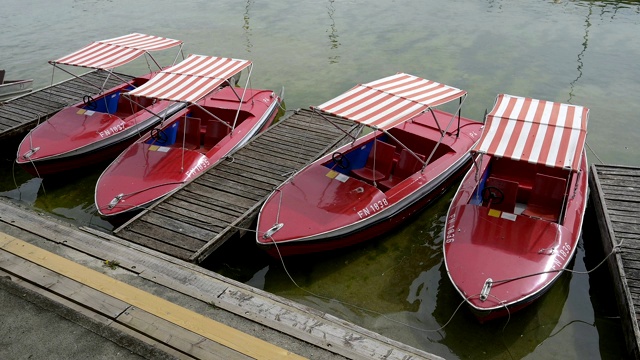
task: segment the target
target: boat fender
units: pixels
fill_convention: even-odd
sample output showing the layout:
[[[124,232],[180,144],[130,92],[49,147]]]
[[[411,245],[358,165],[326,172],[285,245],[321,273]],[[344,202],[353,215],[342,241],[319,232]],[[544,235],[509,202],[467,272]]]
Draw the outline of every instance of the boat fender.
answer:
[[[480,300],[484,302],[487,299],[492,286],[493,280],[490,278],[488,278],[485,282],[481,292],[480,295]]]
[[[263,234],[263,238],[265,239],[270,238],[273,234],[281,229],[284,225],[283,223],[280,223],[276,224]]]

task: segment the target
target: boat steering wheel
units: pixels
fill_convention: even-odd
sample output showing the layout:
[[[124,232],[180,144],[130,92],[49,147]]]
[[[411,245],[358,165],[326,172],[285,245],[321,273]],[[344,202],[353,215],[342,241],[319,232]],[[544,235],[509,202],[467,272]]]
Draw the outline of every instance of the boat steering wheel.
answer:
[[[168,136],[162,129],[158,128],[153,128],[150,133],[150,137],[156,142],[160,144],[166,144],[168,140]]]
[[[496,187],[494,187],[488,186],[490,187],[485,187],[482,191],[482,200],[485,201],[489,201],[493,204],[499,204],[503,202],[504,198],[504,194],[502,190]]]
[[[339,152],[336,152],[332,154],[332,159],[336,165],[340,168],[345,170],[350,168],[350,162],[348,158],[343,154]]]
[[[93,97],[89,95],[85,95],[83,98],[83,102],[85,109],[92,110],[96,110],[97,106],[97,104]]]

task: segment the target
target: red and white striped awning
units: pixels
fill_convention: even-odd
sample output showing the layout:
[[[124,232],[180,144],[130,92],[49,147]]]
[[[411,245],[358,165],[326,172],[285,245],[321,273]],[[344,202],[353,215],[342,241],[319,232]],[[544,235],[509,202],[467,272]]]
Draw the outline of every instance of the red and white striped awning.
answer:
[[[166,38],[136,33],[123,36],[95,42],[73,53],[51,62],[53,64],[60,64],[78,66],[99,69],[112,69],[127,63],[150,51],[155,51],[167,49],[182,44],[183,41]]]
[[[341,95],[314,108],[329,114],[345,118],[372,127],[385,130],[393,127],[418,115],[431,107],[437,106],[459,98],[465,95],[466,91],[404,73],[398,74],[365,84],[358,85]]]
[[[251,61],[246,60],[198,55],[189,55],[185,60],[160,72],[146,83],[130,92],[131,96],[140,96],[159,99],[194,103],[218,88],[224,82],[250,65]]]
[[[578,106],[501,94],[497,98],[494,107],[488,115],[482,135],[474,150],[476,152],[523,161],[542,164],[552,167],[569,169],[577,171],[586,140],[588,116],[589,109]]]

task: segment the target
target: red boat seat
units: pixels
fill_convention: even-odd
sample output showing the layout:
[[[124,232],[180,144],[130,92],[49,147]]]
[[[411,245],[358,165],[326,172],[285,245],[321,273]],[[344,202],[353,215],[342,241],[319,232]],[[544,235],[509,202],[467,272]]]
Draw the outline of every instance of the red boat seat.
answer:
[[[213,148],[221,140],[230,133],[230,128],[218,120],[214,119],[208,121],[206,127],[206,132],[204,140],[204,146],[207,150]]]
[[[184,140],[184,148],[189,149],[199,149],[201,144],[200,139],[200,135],[201,119],[192,117],[184,117],[178,127],[178,132],[175,145],[180,146],[183,144],[183,138]]]
[[[395,146],[376,139],[375,143],[368,156],[365,166],[362,168],[352,170],[352,174],[357,178],[365,181],[376,182],[387,179],[390,175],[393,164],[393,160],[395,152]]]
[[[555,177],[539,173],[536,173],[531,195],[527,207],[522,214],[554,222],[558,222],[564,200],[566,189],[566,179]]]
[[[499,189],[503,196],[502,200],[499,203],[485,200],[484,206],[488,206],[492,209],[510,213],[514,213],[519,185],[517,182],[495,177],[490,177],[486,180],[485,189],[491,187]]]
[[[420,169],[424,164],[408,150],[403,148],[398,161],[391,175],[388,179],[380,181],[381,188],[385,191],[393,187]],[[420,154],[415,154],[423,161],[425,160],[425,156]]]

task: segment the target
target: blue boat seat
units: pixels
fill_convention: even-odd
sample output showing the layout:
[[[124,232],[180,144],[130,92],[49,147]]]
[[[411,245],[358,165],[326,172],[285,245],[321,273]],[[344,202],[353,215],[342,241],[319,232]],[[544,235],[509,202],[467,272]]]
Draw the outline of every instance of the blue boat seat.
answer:
[[[352,174],[357,178],[365,181],[376,182],[387,179],[390,175],[393,164],[393,160],[395,152],[395,146],[376,139],[375,143],[368,156],[365,166],[362,168],[352,170]]]

